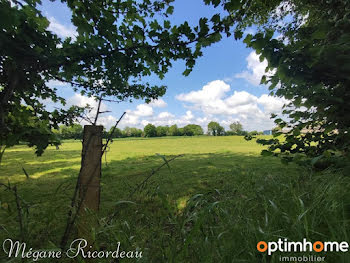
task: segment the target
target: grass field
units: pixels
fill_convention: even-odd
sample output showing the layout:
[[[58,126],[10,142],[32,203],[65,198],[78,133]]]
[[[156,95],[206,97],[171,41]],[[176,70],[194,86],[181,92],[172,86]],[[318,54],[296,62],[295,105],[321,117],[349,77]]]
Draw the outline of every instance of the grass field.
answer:
[[[142,262],[280,262],[279,256],[295,255],[297,253],[275,253],[270,256],[256,250],[257,241],[275,241],[279,238],[287,238],[292,241],[302,241],[303,237],[311,241],[350,241],[350,199],[348,193],[350,178],[331,170],[316,174],[309,169],[293,165],[283,166],[277,158],[259,156],[262,147],[252,141],[248,142],[239,136],[216,137],[203,136],[199,137],[168,137],[149,139],[116,139],[103,160],[102,177],[101,210],[98,216],[101,225],[93,231],[98,249],[113,250],[119,240],[124,250],[140,249],[143,253]],[[50,148],[40,157],[35,157],[33,149],[23,146],[17,146],[6,150],[0,169],[0,183],[17,185],[18,193],[28,211],[23,212],[27,243],[34,248],[57,248],[63,232],[71,198],[80,166],[81,143],[77,141],[65,141],[58,150]],[[0,236],[3,241],[6,237],[19,238],[19,230],[15,199],[10,192],[1,189]],[[164,162],[156,153],[164,155],[169,159],[180,154],[184,155],[170,163],[170,169],[165,167],[152,177],[145,187],[138,190],[130,198],[130,193],[155,169]],[[326,262],[350,262],[349,253],[322,253],[318,256],[326,256]],[[106,218],[117,212],[110,224],[106,224]],[[28,180],[22,168],[30,175]]]

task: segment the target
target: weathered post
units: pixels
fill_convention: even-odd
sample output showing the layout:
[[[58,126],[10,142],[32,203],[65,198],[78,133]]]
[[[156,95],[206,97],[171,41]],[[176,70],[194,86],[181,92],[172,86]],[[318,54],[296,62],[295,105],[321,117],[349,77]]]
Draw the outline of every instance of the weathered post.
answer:
[[[79,238],[85,238],[89,243],[92,242],[91,237],[91,229],[96,224],[96,220],[87,213],[87,211],[95,212],[99,211],[100,197],[101,162],[102,146],[102,138],[103,126],[87,125],[84,128],[83,144],[82,153],[81,168],[79,178],[79,204],[80,202],[78,229]]]

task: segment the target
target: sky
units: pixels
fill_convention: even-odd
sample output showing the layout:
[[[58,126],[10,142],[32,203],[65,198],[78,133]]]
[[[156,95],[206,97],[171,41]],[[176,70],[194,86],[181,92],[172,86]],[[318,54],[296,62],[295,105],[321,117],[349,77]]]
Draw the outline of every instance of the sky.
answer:
[[[226,39],[225,35],[221,41],[203,50],[203,56],[197,60],[194,69],[188,77],[181,75],[185,68],[185,62],[174,62],[172,67],[162,80],[155,77],[150,78],[151,84],[164,85],[168,87],[165,95],[157,100],[147,104],[143,101],[138,100],[131,102],[113,103],[103,102],[102,111],[110,111],[99,118],[99,123],[109,129],[124,111],[128,112],[119,125],[120,129],[127,126],[142,128],[150,122],[156,126],[177,124],[179,128],[191,123],[201,125],[205,131],[210,121],[217,121],[228,130],[232,122],[237,121],[241,122],[244,129],[249,131],[256,130],[261,131],[271,129],[275,126],[270,117],[272,113],[281,114],[282,106],[287,102],[282,98],[269,96],[268,87],[259,84],[267,63],[266,61],[260,62],[259,57],[253,50],[246,47],[242,40],[237,41],[232,37]],[[73,37],[78,33],[71,22],[71,14],[68,8],[60,2],[43,1],[43,5],[40,8],[50,21],[49,29],[62,38]],[[200,17],[210,17],[220,11],[204,4],[202,0],[175,0],[174,15],[169,19],[175,24],[179,24],[184,21],[188,21],[190,25],[197,25]],[[66,84],[56,81],[50,81],[49,86],[57,88],[58,94],[67,99],[67,105],[85,106],[87,104],[95,108],[97,104],[94,99],[86,97],[74,92],[72,88]]]

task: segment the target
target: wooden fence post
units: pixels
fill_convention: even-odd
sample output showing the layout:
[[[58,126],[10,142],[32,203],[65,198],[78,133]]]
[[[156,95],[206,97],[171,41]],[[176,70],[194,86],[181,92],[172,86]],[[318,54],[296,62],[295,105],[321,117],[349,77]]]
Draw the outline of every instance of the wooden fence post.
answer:
[[[79,211],[78,232],[80,238],[85,238],[89,243],[92,242],[91,238],[91,229],[98,222],[88,214],[87,211],[98,212],[100,203],[100,190],[101,168],[102,139],[103,126],[85,125],[84,128],[82,155],[81,165],[82,165],[79,177],[79,202],[81,202]]]

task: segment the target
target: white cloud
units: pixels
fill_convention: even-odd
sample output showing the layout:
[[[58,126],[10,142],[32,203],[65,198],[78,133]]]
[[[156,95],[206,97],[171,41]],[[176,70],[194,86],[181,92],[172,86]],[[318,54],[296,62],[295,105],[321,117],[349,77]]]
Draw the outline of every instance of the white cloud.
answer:
[[[258,97],[245,91],[234,91],[232,95],[228,95],[231,87],[222,81],[212,81],[206,85],[200,90],[196,91],[192,91],[186,94],[181,94],[175,97],[179,100],[183,101],[190,105],[189,107],[203,114],[204,118],[197,118],[193,117],[191,120],[196,122],[205,127],[208,122],[216,119],[228,128],[229,124],[238,120],[243,124],[244,128],[249,130],[256,129],[262,130],[274,127],[273,121],[269,118],[271,113],[281,114],[282,107],[287,101],[283,99],[264,94]]]
[[[121,123],[121,127],[130,126],[139,127],[141,123],[141,118],[148,118],[152,116],[153,116],[154,112],[152,107],[151,104],[141,104],[137,105],[135,110],[126,110],[126,114],[122,122]]]
[[[211,102],[220,98],[227,92],[230,90],[230,86],[223,81],[221,80],[216,80],[211,82],[210,82],[201,89],[202,90],[196,91],[192,91],[189,93],[183,93],[176,96],[176,99],[187,102],[196,103],[205,103],[210,104]]]
[[[265,112],[270,113],[280,113],[283,106],[283,105],[288,103],[288,101],[286,99],[277,97],[270,96],[266,94],[264,94],[259,98],[258,99],[258,103],[262,105],[264,108]]]
[[[165,112],[160,113],[158,116],[150,118],[147,120],[142,120],[142,124],[146,123],[151,123],[157,126],[163,126],[167,125],[170,126],[175,124],[179,127],[182,127],[188,124],[194,123],[198,124],[194,118],[195,118],[191,111],[187,111],[184,115],[177,117],[171,113]]]
[[[67,101],[68,104],[71,105],[76,105],[82,107],[83,107],[87,105],[91,106],[93,108],[97,108],[98,102],[95,98],[91,97],[87,97],[82,95],[78,93],[75,93],[74,96],[70,97]],[[106,110],[106,107],[104,103],[101,103],[101,109]]]
[[[246,80],[250,83],[255,86],[259,86],[262,76],[266,74],[265,70],[268,64],[265,58],[262,62],[260,62],[259,57],[260,56],[254,52],[256,51],[254,51],[250,53],[246,59],[247,61],[247,70],[242,72],[235,75],[236,78],[242,78]]]
[[[153,108],[149,105],[145,104],[141,104],[136,107],[136,111],[133,112],[133,114],[137,116],[141,116],[145,117],[148,116],[152,116],[153,114]]]
[[[163,108],[167,106],[167,104],[164,100],[160,99],[156,100],[153,100],[151,103],[147,104],[143,103],[136,106],[136,110],[126,110],[126,115],[123,120],[121,124],[121,126],[140,126],[141,124],[144,126],[148,124],[150,122],[142,122],[141,118],[150,118],[154,116],[154,112],[153,107],[158,108]],[[171,118],[175,116],[168,112],[163,112],[158,115],[158,117],[163,119],[170,118]]]
[[[257,30],[253,28],[249,28],[247,29],[243,32],[244,34],[245,35],[249,34],[253,35],[256,34]]]
[[[164,111],[157,114],[153,111],[152,107],[146,104],[139,104],[134,111],[128,109],[126,115],[122,122],[120,127],[123,128],[127,126],[131,126],[141,128],[145,126],[150,123],[157,126],[163,126],[167,125],[170,126],[175,124],[182,127],[188,124],[196,122],[194,114],[190,111],[186,111],[185,115],[177,116],[167,111]],[[146,106],[151,108],[146,111],[153,114],[147,114],[140,115],[140,109],[145,109],[145,105]]]
[[[64,25],[60,23],[53,17],[49,17],[49,20],[50,24],[48,28],[48,29],[56,34],[60,37],[64,39],[70,37],[74,40],[76,38],[77,34],[76,28],[72,25]]]
[[[147,120],[142,120],[141,123],[142,126],[145,126],[151,122]]]
[[[51,80],[46,83],[50,88],[54,88],[61,87],[70,86],[70,84],[68,83],[56,80]]]
[[[257,105],[257,97],[248,93],[244,91],[239,92],[235,91],[233,95],[227,97],[227,94],[230,90],[230,86],[222,81],[218,79],[217,81],[213,81],[204,86],[201,90],[197,91],[193,91],[189,93],[176,96],[177,99],[184,102],[191,103],[192,108],[196,110],[201,111],[207,116],[218,115],[228,115],[244,113],[251,111],[258,110]]]
[[[185,120],[188,120],[189,121],[194,119],[194,116],[191,111],[186,111],[186,115],[183,116],[184,121]]]
[[[257,99],[256,96],[252,95],[249,93],[245,91],[241,91],[241,92],[234,91],[234,94],[225,100],[226,104],[231,107],[235,107],[248,104],[251,103],[255,103]]]
[[[114,126],[117,120],[114,116],[110,115],[105,116],[101,115],[100,117],[99,115],[99,118],[97,122],[97,125],[103,125],[107,130],[107,131],[113,126]]]
[[[158,114],[157,118],[160,119],[164,120],[165,119],[173,118],[176,116],[168,112],[162,112]]]
[[[149,104],[149,105],[154,107],[163,108],[167,106],[167,103],[162,99],[158,99],[156,100],[152,100]]]
[[[243,125],[244,129],[249,130],[262,130],[274,128],[274,124],[270,117],[271,113],[281,114],[282,106],[288,101],[284,99],[275,97],[264,94],[260,96],[256,96],[246,91],[232,91],[229,85],[220,80],[216,80],[204,85],[202,89],[180,94],[175,99],[185,102],[185,108],[191,108],[181,115],[177,115],[167,110],[160,111],[156,108],[164,108],[167,104],[162,99],[148,104],[143,103],[136,106],[135,110],[126,110],[127,113],[120,124],[119,128],[123,128],[127,126],[142,128],[149,123],[159,126],[169,125],[170,126],[175,124],[182,127],[188,124],[197,124],[202,126],[206,131],[207,125],[210,121],[216,121],[228,129],[231,122],[240,121]],[[97,100],[76,94],[68,100],[69,104],[73,104],[81,106],[88,104],[93,107],[97,107]],[[115,123],[116,119],[113,115],[101,115],[99,123],[109,127]],[[107,106],[102,104],[101,110],[107,110]],[[92,114],[96,111],[92,111]]]

